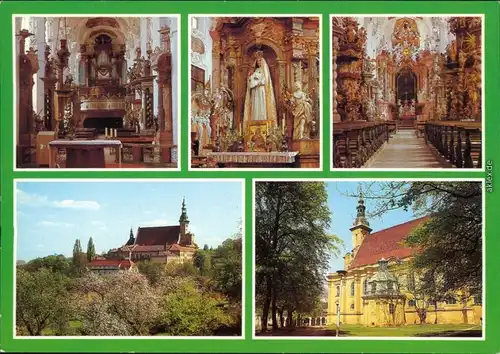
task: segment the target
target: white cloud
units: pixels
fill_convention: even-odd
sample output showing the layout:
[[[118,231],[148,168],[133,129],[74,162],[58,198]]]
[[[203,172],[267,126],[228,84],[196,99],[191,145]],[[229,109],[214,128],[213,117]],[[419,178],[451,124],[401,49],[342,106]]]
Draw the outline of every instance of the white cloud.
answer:
[[[25,192],[19,189],[18,188],[16,192],[17,198],[17,203],[24,205],[28,205],[34,207],[48,207],[69,209],[88,210],[99,210],[100,206],[98,202],[94,201],[78,201],[72,200],[52,201],[46,196],[39,195]]]
[[[36,247],[37,248],[41,249],[45,247],[45,246],[41,244],[37,244]]]
[[[91,221],[91,224],[95,226],[103,226],[106,224],[102,221]]]
[[[143,213],[148,215],[153,214],[153,211],[151,210],[144,210]]]
[[[73,227],[76,225],[69,223],[56,222],[50,221],[45,221],[45,220],[37,223],[38,226],[45,227]]]
[[[53,201],[52,203],[55,207],[60,208],[82,209],[89,210],[99,210],[100,208],[100,204],[95,201],[82,201],[68,200],[64,200],[62,201]]]

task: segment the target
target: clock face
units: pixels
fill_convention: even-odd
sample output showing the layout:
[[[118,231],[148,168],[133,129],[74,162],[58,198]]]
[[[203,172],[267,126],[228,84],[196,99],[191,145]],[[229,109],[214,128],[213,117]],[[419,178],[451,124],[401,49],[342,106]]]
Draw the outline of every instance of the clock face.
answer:
[[[410,52],[408,48],[405,48],[403,51],[404,55],[408,56]]]

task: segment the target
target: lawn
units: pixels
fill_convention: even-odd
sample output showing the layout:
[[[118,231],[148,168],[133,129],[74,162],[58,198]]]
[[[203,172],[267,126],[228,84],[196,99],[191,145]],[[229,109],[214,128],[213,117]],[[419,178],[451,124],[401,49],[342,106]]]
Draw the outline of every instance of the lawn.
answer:
[[[481,326],[477,325],[463,324],[435,324],[415,325],[410,325],[395,327],[367,327],[359,325],[342,325],[340,329],[341,331],[341,336],[360,336],[401,337],[408,336],[421,337],[444,336],[481,336]],[[329,330],[335,331],[335,326],[328,326]]]
[[[424,325],[409,325],[397,327],[367,327],[359,325],[341,325],[339,336],[346,337],[481,337],[481,326],[477,325],[472,325],[462,324],[456,325],[436,324],[428,324]],[[298,337],[305,336],[329,337],[336,336],[336,330],[335,326],[329,326],[327,327],[301,327],[290,330],[285,328],[273,331],[261,332],[255,333],[259,336],[291,336]]]

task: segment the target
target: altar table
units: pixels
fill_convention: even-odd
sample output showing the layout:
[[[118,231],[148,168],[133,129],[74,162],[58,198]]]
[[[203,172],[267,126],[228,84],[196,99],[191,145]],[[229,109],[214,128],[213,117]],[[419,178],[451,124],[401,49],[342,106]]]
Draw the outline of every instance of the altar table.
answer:
[[[104,148],[108,147],[115,148],[118,158],[118,166],[121,167],[121,154],[122,144],[120,140],[53,140],[49,145],[51,155],[49,167],[52,168],[56,167],[56,163],[55,159],[58,149],[66,149],[66,168],[105,168],[105,159]]]
[[[212,158],[218,162],[216,163],[225,167],[286,167],[287,165],[291,165],[296,162],[296,158],[299,152],[209,152],[206,156]]]

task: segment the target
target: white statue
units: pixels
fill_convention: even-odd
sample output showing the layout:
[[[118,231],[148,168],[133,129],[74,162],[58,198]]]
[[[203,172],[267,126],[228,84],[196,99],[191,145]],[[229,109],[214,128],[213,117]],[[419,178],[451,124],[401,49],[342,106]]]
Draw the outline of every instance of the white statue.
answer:
[[[262,55],[262,52],[256,52],[256,58],[251,68],[248,76],[244,110],[244,121],[259,120],[269,120],[276,121],[277,117],[275,99],[273,87],[268,65]]]
[[[313,113],[312,102],[303,91],[301,84],[298,80],[294,85],[295,90],[292,96],[295,104],[292,113],[294,118],[294,122],[293,139],[306,139],[310,138],[310,130],[309,126],[313,119]]]

